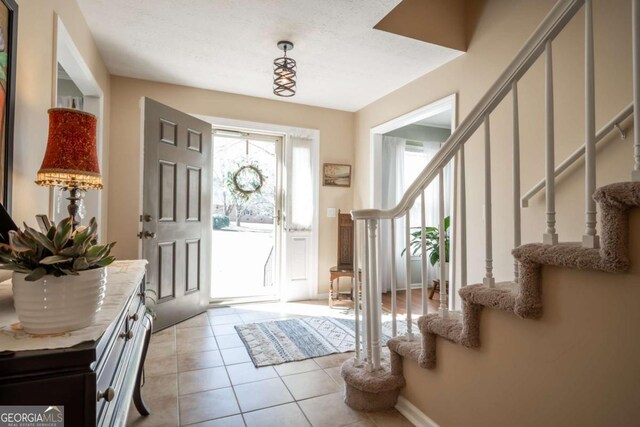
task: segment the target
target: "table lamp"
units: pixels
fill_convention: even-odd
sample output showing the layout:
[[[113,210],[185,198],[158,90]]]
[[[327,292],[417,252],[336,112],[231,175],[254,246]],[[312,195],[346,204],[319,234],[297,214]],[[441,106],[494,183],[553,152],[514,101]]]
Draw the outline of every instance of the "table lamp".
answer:
[[[48,140],[44,158],[40,169],[37,174],[36,184],[43,186],[59,187],[69,191],[69,199],[68,211],[73,223],[74,229],[79,223],[78,213],[79,207],[77,202],[81,199],[83,192],[89,189],[102,189],[103,185],[100,173],[97,153],[96,134],[97,118],[93,115],[82,111],[63,108],[53,108],[48,110],[49,118],[49,127]]]

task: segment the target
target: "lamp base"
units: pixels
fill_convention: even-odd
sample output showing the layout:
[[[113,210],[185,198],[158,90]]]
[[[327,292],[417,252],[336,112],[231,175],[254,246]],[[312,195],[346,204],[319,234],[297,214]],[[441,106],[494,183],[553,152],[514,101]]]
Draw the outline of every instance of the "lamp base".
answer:
[[[66,198],[70,202],[67,208],[70,217],[72,221],[72,224],[74,231],[80,222],[79,213],[80,206],[77,204],[82,198],[82,193],[85,191],[76,187],[68,187],[69,197]]]

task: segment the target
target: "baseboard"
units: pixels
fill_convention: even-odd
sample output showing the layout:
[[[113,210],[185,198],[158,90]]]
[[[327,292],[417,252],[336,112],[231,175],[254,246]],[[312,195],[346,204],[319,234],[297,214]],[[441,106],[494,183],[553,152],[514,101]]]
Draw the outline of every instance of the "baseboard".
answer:
[[[395,408],[408,420],[415,426],[420,427],[440,427],[437,423],[431,419],[405,398],[403,396],[399,396]]]
[[[329,294],[328,292],[324,293],[320,293],[316,294],[315,300],[328,300]]]

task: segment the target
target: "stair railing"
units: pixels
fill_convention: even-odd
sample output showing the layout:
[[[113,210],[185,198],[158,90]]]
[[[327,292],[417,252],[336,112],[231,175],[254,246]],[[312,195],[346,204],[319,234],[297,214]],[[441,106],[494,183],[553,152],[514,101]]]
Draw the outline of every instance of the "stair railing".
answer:
[[[630,103],[598,131],[596,135],[596,144],[600,143],[611,132],[616,128],[620,133],[621,140],[626,138],[626,131],[620,127],[620,124],[634,113],[633,103]],[[585,144],[577,149],[561,163],[555,168],[554,175],[556,178],[585,155]],[[546,183],[546,179],[543,178],[525,194],[521,197],[521,207],[525,208],[529,206],[529,201],[538,193],[545,188]]]
[[[395,265],[395,237],[396,221],[403,217],[405,222],[406,270],[406,324],[405,339],[414,340],[412,305],[411,272],[411,233],[410,208],[421,198],[421,213],[424,212],[425,189],[437,179],[439,184],[439,230],[445,230],[444,199],[444,169],[451,163],[456,165],[454,194],[459,192],[459,200],[454,200],[453,209],[454,231],[460,231],[460,236],[450,236],[451,265],[456,265],[459,251],[460,287],[467,286],[467,260],[465,145],[482,125],[484,132],[484,172],[485,264],[483,282],[484,286],[495,287],[496,281],[493,272],[491,153],[490,115],[511,91],[513,106],[513,171],[514,247],[521,244],[519,123],[518,106],[518,82],[544,52],[545,62],[545,176],[546,230],[542,237],[543,242],[556,245],[559,239],[555,229],[555,153],[553,67],[552,45],[555,38],[583,6],[585,7],[585,148],[585,229],[582,245],[589,248],[598,248],[599,240],[596,230],[596,209],[592,196],[595,190],[595,146],[598,139],[595,129],[594,57],[592,0],[560,0],[547,15],[512,61],[407,190],[398,204],[390,209],[366,209],[353,211],[355,256],[357,261],[359,250],[362,255],[360,259],[363,276],[361,299],[357,290],[355,274],[353,287],[356,311],[356,361],[370,370],[381,369],[381,289],[378,272],[378,265],[391,259],[392,335],[397,335],[397,281]],[[640,0],[633,0],[633,106],[640,100]],[[441,261],[439,271],[441,281],[439,315],[445,317],[457,309],[455,303],[449,308],[446,281],[446,264]],[[640,132],[634,132],[634,163],[633,180],[640,180]],[[378,231],[385,221],[391,223],[391,247],[379,248]],[[421,233],[420,255],[424,266],[427,255],[425,245],[425,215],[421,214]],[[425,295],[428,284],[426,268],[422,268],[423,315],[428,314]],[[457,289],[455,269],[450,276],[449,291],[456,296]],[[440,232],[439,259],[445,260],[445,236]],[[514,262],[514,282],[518,282],[518,263]],[[640,116],[635,108],[633,120],[640,120]]]

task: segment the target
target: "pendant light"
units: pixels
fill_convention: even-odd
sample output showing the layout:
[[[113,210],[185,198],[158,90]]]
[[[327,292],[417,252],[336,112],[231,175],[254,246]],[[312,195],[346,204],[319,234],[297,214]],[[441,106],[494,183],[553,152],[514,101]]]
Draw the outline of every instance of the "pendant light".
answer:
[[[279,41],[277,45],[279,49],[284,51],[284,56],[275,59],[273,64],[274,72],[273,93],[278,96],[283,97],[291,97],[295,95],[296,91],[296,79],[297,75],[296,70],[297,65],[294,59],[287,57],[287,51],[293,50],[294,44],[288,41]]]

